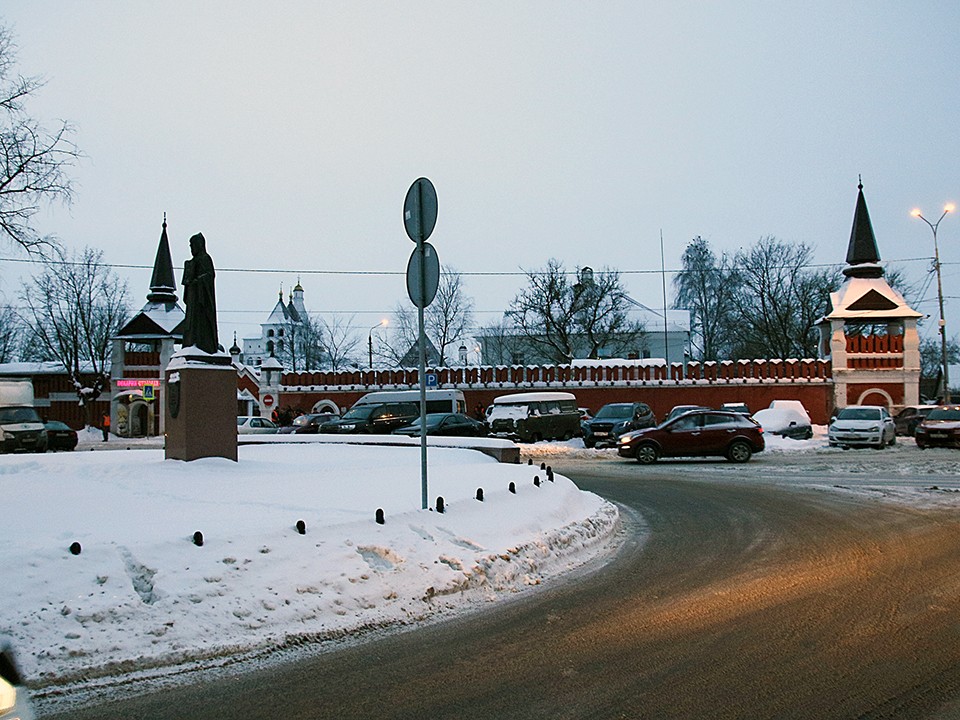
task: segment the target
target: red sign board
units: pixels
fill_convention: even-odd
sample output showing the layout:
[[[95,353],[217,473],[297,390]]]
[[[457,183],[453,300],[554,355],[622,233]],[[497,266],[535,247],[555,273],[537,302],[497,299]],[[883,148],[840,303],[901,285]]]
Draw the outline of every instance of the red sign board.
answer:
[[[274,402],[274,400],[273,396],[268,394],[263,397],[263,404],[268,407],[272,406]]]

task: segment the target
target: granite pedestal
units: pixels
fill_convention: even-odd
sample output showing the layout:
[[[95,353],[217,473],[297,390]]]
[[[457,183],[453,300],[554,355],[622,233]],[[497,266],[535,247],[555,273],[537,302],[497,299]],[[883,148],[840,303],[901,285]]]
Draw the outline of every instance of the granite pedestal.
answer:
[[[221,457],[237,461],[237,378],[235,368],[231,365],[216,364],[182,359],[166,370],[165,415],[165,458],[189,461],[207,457]]]

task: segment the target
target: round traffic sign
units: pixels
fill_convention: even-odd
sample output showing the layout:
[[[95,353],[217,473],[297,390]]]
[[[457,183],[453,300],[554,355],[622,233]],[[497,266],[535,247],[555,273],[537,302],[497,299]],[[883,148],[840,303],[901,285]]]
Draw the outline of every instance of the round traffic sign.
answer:
[[[440,273],[439,259],[435,248],[429,243],[425,242],[417,246],[413,251],[408,262],[406,277],[408,294],[415,306],[419,308],[426,308],[434,299],[438,289]]]
[[[435,188],[429,179],[421,177],[410,186],[405,198],[403,212],[404,227],[411,240],[418,243],[426,241],[433,232],[437,218],[438,203]]]
[[[272,395],[266,394],[263,399],[263,404],[268,407],[272,406],[274,402],[274,399]]]

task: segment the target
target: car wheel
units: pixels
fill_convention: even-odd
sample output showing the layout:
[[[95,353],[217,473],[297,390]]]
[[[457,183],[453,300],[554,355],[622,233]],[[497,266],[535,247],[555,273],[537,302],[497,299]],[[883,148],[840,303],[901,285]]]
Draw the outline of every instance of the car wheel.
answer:
[[[888,446],[892,446],[896,444],[896,435],[893,435],[890,440],[888,444]]]
[[[650,443],[643,443],[636,449],[636,458],[639,463],[644,464],[651,464],[657,461],[658,457],[658,452],[656,447]]]
[[[564,441],[568,441],[572,439],[573,435],[571,432],[568,431],[563,434],[562,439]]]
[[[595,445],[595,441],[593,440],[586,440],[585,438],[584,442],[584,446],[589,449],[592,449]]]
[[[542,435],[539,433],[533,433],[535,434],[531,435],[530,441],[533,443],[541,442],[543,439]]]
[[[727,453],[727,457],[730,461],[738,463],[748,462],[752,455],[752,450],[749,444],[743,441],[734,441],[729,447]]]

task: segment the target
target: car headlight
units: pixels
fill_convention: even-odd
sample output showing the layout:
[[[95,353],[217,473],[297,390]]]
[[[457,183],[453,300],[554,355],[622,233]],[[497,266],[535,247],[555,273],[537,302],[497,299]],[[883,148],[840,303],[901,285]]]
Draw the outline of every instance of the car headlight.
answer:
[[[870,432],[878,432],[881,428],[877,425],[873,426],[870,426],[867,431]]]
[[[14,440],[16,437],[14,433],[4,430],[3,433],[3,439],[6,440]]]
[[[631,434],[627,434],[622,436],[619,438],[619,443],[622,444],[628,444],[632,438]]]

